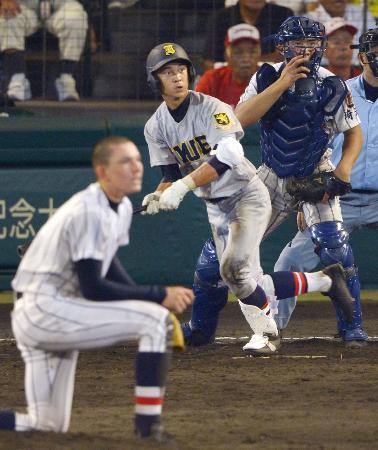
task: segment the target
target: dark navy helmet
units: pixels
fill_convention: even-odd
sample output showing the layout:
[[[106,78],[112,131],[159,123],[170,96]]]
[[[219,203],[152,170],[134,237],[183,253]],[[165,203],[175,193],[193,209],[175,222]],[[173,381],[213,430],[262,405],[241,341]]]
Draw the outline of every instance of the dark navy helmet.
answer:
[[[160,93],[160,83],[155,75],[158,70],[168,63],[181,61],[187,65],[189,76],[189,83],[193,82],[195,78],[195,69],[185,50],[180,45],[173,43],[162,43],[153,48],[148,55],[146,63],[147,81],[152,90],[156,93]]]
[[[287,61],[297,55],[292,50],[287,44],[288,42],[297,40],[310,39],[317,39],[321,42],[320,46],[315,48],[315,51],[310,60],[309,65],[310,70],[314,71],[318,69],[326,46],[327,39],[324,25],[307,17],[301,16],[291,16],[283,22],[275,36],[275,45],[279,47]]]
[[[350,46],[350,48],[357,49],[361,52],[369,52],[372,47],[377,46],[378,46],[378,28],[373,28],[375,29],[370,29],[366,32],[361,35],[359,39],[359,44],[355,44]]]
[[[359,39],[359,44],[349,46],[354,49],[358,49],[360,53],[366,53],[366,58],[371,69],[374,75],[374,76],[378,78],[378,56],[376,52],[372,52],[372,47],[378,47],[378,28],[373,28],[375,29],[370,29],[366,32],[361,35]]]

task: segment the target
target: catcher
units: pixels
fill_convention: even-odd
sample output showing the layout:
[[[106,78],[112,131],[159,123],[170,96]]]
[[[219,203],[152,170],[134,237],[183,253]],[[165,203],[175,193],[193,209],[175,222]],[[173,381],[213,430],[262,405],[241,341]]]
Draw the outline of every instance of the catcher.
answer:
[[[320,23],[304,17],[292,16],[283,23],[275,37],[277,48],[282,54],[286,61],[272,65],[264,64],[252,78],[236,109],[236,115],[244,127],[259,122],[261,133],[262,166],[258,169],[258,175],[269,191],[272,204],[272,216],[265,233],[265,237],[275,229],[295,210],[302,210],[323,265],[340,262],[346,271],[348,287],[354,299],[354,317],[351,323],[345,323],[339,307],[335,304],[339,332],[346,342],[367,340],[367,335],[361,327],[360,286],[352,250],[348,241],[348,233],[344,227],[338,197],[350,192],[350,173],[362,147],[362,134],[359,118],[350,93],[343,80],[319,66],[326,46],[325,27]],[[211,342],[215,333],[217,318],[227,299],[227,289],[220,282],[218,263],[212,241],[207,241],[197,264],[194,287],[196,297],[190,322],[183,325],[186,342],[199,345]],[[341,160],[335,169],[330,160],[329,144],[336,133],[344,133],[344,142]],[[272,353],[278,348],[276,343],[273,351],[268,344],[261,346],[261,339],[253,337],[243,349],[256,354]],[[269,298],[272,311],[278,307],[274,298]]]

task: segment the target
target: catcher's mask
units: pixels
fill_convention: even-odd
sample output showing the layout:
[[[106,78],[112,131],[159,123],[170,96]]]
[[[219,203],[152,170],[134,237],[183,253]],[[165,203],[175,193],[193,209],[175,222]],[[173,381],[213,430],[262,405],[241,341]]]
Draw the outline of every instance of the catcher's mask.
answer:
[[[359,44],[354,44],[349,47],[353,49],[358,49],[360,53],[366,53],[366,58],[374,76],[378,78],[378,28],[370,29],[365,33],[362,34],[359,39]],[[377,49],[373,50],[374,46]]]
[[[172,62],[183,62],[188,68],[189,84],[193,82],[195,78],[195,69],[185,50],[180,45],[173,43],[162,43],[153,48],[148,55],[146,63],[147,80],[148,84],[154,93],[159,94],[161,93],[161,88],[159,80],[156,76],[156,72],[165,65]]]
[[[290,41],[303,40],[315,40],[319,41],[317,45],[311,44],[312,45],[294,46],[298,49],[302,50],[303,55],[308,47],[314,50],[314,51],[308,63],[308,67],[313,75],[319,67],[326,45],[327,41],[324,24],[302,16],[291,16],[283,22],[275,36],[275,44],[282,53],[287,63],[289,61],[300,53],[295,52],[294,48],[290,45]]]

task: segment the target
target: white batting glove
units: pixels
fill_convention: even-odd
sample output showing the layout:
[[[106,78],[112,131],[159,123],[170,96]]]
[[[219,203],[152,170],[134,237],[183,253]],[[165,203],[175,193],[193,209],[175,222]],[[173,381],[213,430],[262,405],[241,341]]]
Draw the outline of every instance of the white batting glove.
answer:
[[[145,196],[142,202],[142,206],[147,206],[147,209],[140,214],[147,215],[154,215],[158,213],[160,208],[159,207],[159,200],[162,193],[163,192],[157,191],[154,192],[149,194]]]
[[[162,210],[173,210],[177,209],[184,197],[191,189],[182,179],[181,179],[174,182],[171,186],[164,190],[160,197],[159,204],[159,208]]]

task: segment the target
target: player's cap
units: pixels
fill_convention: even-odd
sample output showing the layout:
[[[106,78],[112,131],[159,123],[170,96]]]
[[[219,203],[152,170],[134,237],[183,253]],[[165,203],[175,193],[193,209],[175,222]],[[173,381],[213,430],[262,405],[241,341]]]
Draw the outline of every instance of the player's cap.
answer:
[[[250,40],[259,44],[260,40],[260,34],[257,28],[251,25],[242,23],[244,24],[234,25],[228,29],[226,36],[224,45],[227,47],[241,40]]]
[[[325,27],[326,34],[328,37],[334,33],[335,32],[343,29],[347,31],[353,36],[357,33],[358,29],[352,24],[346,21],[345,20],[344,18],[340,17],[334,17],[328,21],[324,23]]]

